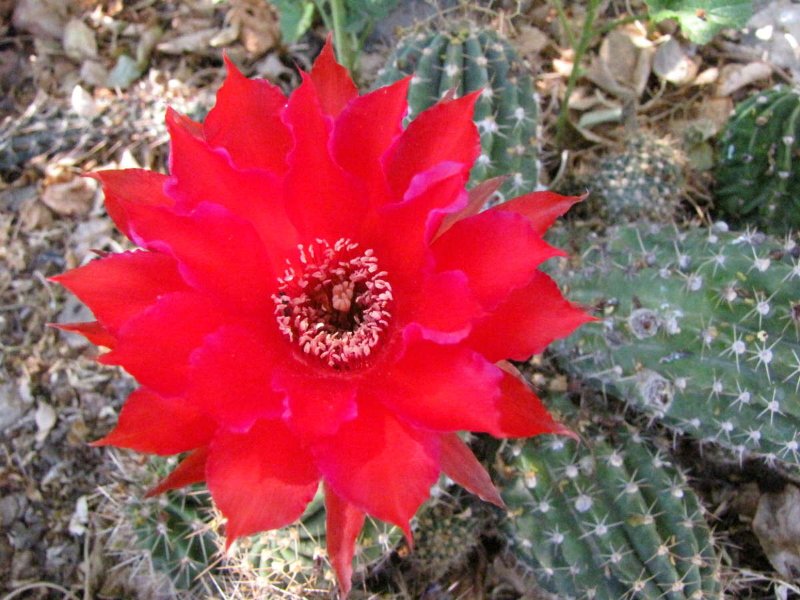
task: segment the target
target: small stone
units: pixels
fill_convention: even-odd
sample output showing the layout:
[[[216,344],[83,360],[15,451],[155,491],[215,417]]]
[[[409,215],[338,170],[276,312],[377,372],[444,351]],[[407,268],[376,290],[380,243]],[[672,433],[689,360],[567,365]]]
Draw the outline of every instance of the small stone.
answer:
[[[16,493],[10,494],[0,498],[0,526],[4,529],[9,527],[22,516],[27,505],[27,501],[23,493]]]
[[[40,402],[35,414],[35,420],[38,430],[36,436],[36,441],[39,443],[43,442],[49,434],[58,419],[55,411],[52,406],[44,402]]]
[[[0,385],[0,433],[17,423],[19,419],[23,416],[27,408],[22,396],[13,384]]]

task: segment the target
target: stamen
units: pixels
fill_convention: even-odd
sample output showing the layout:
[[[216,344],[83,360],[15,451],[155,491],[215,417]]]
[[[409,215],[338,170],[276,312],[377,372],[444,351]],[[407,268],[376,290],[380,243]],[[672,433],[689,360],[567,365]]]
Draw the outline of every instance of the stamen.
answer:
[[[314,244],[298,245],[299,266],[296,270],[289,261],[283,276],[278,278],[278,293],[273,295],[276,321],[281,332],[292,342],[296,342],[303,352],[317,357],[330,367],[337,369],[349,369],[359,366],[374,350],[388,326],[391,315],[388,309],[393,297],[391,284],[386,279],[387,273],[380,270],[372,249],[360,250],[358,244],[342,237],[332,246],[325,240],[317,239]]]

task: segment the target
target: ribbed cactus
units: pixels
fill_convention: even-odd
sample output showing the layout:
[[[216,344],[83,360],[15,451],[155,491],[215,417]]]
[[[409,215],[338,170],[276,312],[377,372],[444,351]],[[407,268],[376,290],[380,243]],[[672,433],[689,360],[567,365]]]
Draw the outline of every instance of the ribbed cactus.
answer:
[[[505,454],[508,479],[503,496],[511,515],[507,523],[510,547],[532,571],[538,585],[560,598],[610,600],[633,598],[704,599],[721,597],[719,566],[702,507],[680,471],[648,439],[622,422],[604,430],[584,420],[577,424],[581,442],[560,436],[544,436],[510,446]],[[555,402],[564,408],[569,403],[563,397]]]
[[[324,496],[320,492],[309,505],[301,519],[293,525],[277,530],[267,531],[238,541],[226,561],[226,568],[229,572],[228,578],[233,586],[263,595],[270,590],[280,590],[305,598],[329,598],[335,587],[331,566],[327,564]],[[366,576],[368,568],[388,558],[392,550],[402,537],[399,530],[389,525],[368,518],[358,542],[354,566],[354,575],[357,580]],[[224,546],[225,539],[221,537],[217,541],[220,547]]]
[[[723,223],[711,228],[679,232],[672,226],[622,227],[610,229],[585,250],[577,266],[562,262],[555,277],[568,288],[571,299],[594,307],[602,322],[588,325],[555,346],[564,366],[670,427],[703,440],[716,442],[740,454],[752,454],[793,465],[800,464],[800,258],[800,247],[791,238],[780,241],[755,232],[731,233]]]
[[[451,494],[443,491],[427,503],[420,511],[413,522],[414,548],[408,558],[423,581],[425,585],[439,580],[448,573],[468,565],[469,558],[481,543],[481,536],[493,516],[492,507],[454,488]]]
[[[800,228],[800,89],[779,86],[770,90],[757,93],[741,103],[728,123],[718,145],[718,156],[715,174],[717,182],[716,195],[720,215],[733,223],[751,224],[768,231],[781,233]]]
[[[658,222],[670,222],[674,217],[683,195],[683,168],[686,158],[674,141],[643,132],[635,135],[627,141],[622,150],[608,154],[600,160],[596,167],[579,179],[579,187],[590,192],[586,209],[609,224],[616,224],[638,221],[645,219]]]
[[[494,31],[467,25],[448,30],[413,34],[402,40],[380,74],[376,85],[381,86],[413,74],[408,96],[410,118],[414,117],[439,100],[450,90],[455,90],[457,97],[483,89],[475,108],[474,119],[480,131],[482,152],[472,171],[472,181],[476,183],[497,175],[508,175],[508,180],[500,190],[501,195],[517,195],[536,189],[539,177],[538,102],[528,69],[507,41]]]
[[[145,499],[137,495],[126,499],[124,506],[125,517],[134,532],[137,549],[134,553],[145,552],[147,560],[157,572],[166,576],[176,590],[190,592],[203,589],[204,580],[213,574],[220,558],[213,528],[209,523],[212,513],[210,496],[207,492],[188,489],[171,491],[154,499]],[[153,482],[165,476],[170,470],[167,459],[154,458],[148,463],[147,470],[153,477]]]

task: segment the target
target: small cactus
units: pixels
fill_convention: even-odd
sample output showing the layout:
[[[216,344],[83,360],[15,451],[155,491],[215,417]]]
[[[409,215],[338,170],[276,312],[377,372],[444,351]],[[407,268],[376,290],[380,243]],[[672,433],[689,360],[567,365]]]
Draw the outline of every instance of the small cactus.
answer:
[[[800,89],[778,86],[770,90],[756,93],[738,105],[720,139],[715,174],[717,182],[716,194],[720,216],[736,224],[750,224],[771,232],[782,233],[800,228]]]
[[[408,75],[413,75],[408,95],[409,115],[412,119],[453,89],[457,97],[483,89],[475,107],[474,119],[481,136],[481,154],[472,170],[472,182],[478,183],[494,176],[507,175],[508,179],[500,190],[501,195],[517,195],[535,190],[539,181],[538,102],[528,69],[507,41],[494,31],[468,25],[443,31],[412,34],[401,41],[379,76],[377,86],[386,85]]]
[[[609,224],[618,224],[646,220],[657,222],[668,222],[673,220],[683,195],[683,167],[686,159],[679,147],[671,139],[658,137],[650,133],[638,133],[628,140],[622,150],[606,155],[590,173],[578,178],[577,185],[590,193],[585,209]]]
[[[237,541],[226,560],[226,568],[231,586],[240,589],[247,589],[259,595],[269,591],[281,590],[288,595],[294,594],[304,598],[329,598],[336,585],[331,568],[327,563],[324,496],[321,491],[309,505],[301,518],[294,524],[281,529],[268,531]],[[385,523],[368,518],[358,540],[354,565],[354,578],[364,580],[369,569],[388,558],[402,536],[399,530]],[[224,547],[225,539],[220,536],[217,540],[219,548]]]
[[[610,229],[584,252],[579,266],[561,262],[556,277],[569,288],[571,299],[593,306],[602,322],[588,325],[554,347],[564,367],[610,392],[671,428],[709,442],[715,442],[741,455],[749,454],[796,466],[800,463],[800,249],[792,239],[780,241],[755,232],[731,233],[723,223],[711,228],[679,232],[673,227],[619,227]]]
[[[450,572],[467,566],[470,556],[481,545],[481,535],[492,519],[493,514],[490,507],[463,494],[456,488],[451,496],[446,492],[441,492],[425,505],[413,522],[414,542],[414,549],[408,557],[425,582],[438,581]]]
[[[208,492],[186,488],[172,491],[153,499],[142,498],[140,489],[135,490],[130,497],[122,498],[121,511],[124,516],[125,526],[131,529],[125,552],[130,554],[130,559],[147,565],[146,570],[153,570],[153,580],[166,582],[176,595],[186,594],[190,596],[208,588],[208,581],[216,572],[221,556],[218,552],[213,525],[209,524],[212,515],[211,500]],[[143,476],[153,483],[163,478],[175,466],[170,459],[154,457],[145,465]]]
[[[624,423],[605,434],[594,423],[578,423],[581,442],[559,436],[542,436],[507,447],[505,472],[508,477],[503,496],[511,514],[506,526],[512,551],[530,568],[538,586],[564,599],[590,598],[600,600],[635,598],[704,599],[721,597],[719,564],[700,502],[683,475],[652,442]],[[555,399],[555,404],[570,413],[575,413],[565,397]]]

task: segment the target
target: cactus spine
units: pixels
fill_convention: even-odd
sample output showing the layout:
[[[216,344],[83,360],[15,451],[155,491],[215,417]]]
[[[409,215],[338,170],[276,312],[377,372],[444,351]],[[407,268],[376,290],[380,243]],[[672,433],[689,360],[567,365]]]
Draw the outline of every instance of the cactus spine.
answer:
[[[268,590],[281,590],[289,594],[296,594],[304,598],[329,598],[335,587],[331,566],[327,564],[324,496],[321,491],[309,505],[302,517],[294,524],[278,530],[268,531],[237,541],[227,564],[230,579],[236,579],[235,586],[252,588],[253,592],[261,594]],[[368,518],[358,541],[354,565],[354,577],[364,579],[369,569],[387,558],[402,536],[399,530],[387,524]],[[225,540],[221,537],[217,539],[220,549],[224,544]]]
[[[721,224],[714,228],[679,232],[671,227],[613,227],[586,250],[578,267],[561,262],[559,279],[570,289],[570,298],[596,308],[603,322],[585,327],[556,346],[564,366],[674,429],[726,447],[741,455],[751,454],[792,465],[800,465],[800,247],[791,239],[780,241],[755,232],[731,233]]]
[[[722,216],[734,223],[744,223],[779,233],[800,228],[800,89],[779,86],[765,92],[756,93],[737,107],[720,140],[716,170],[718,208]]]
[[[408,75],[413,75],[408,95],[409,116],[413,118],[439,100],[450,90],[455,90],[457,98],[473,91],[483,90],[475,106],[474,119],[480,133],[481,153],[472,171],[472,182],[476,183],[498,175],[507,175],[508,179],[500,191],[501,195],[517,195],[535,190],[539,180],[538,101],[528,69],[507,41],[495,32],[469,25],[449,31],[412,34],[401,41],[378,78],[377,85],[385,85]]]
[[[616,600],[623,598],[658,598],[681,599],[721,598],[721,588],[718,561],[700,503],[681,472],[641,434],[623,424],[608,433],[601,433],[599,427],[583,422],[581,431],[583,442],[557,436],[542,436],[511,447],[506,469],[510,477],[503,496],[511,511],[511,518],[507,527],[512,547],[522,561],[530,567],[538,585],[561,598],[586,598]],[[563,397],[556,401],[563,407],[569,404]]]

